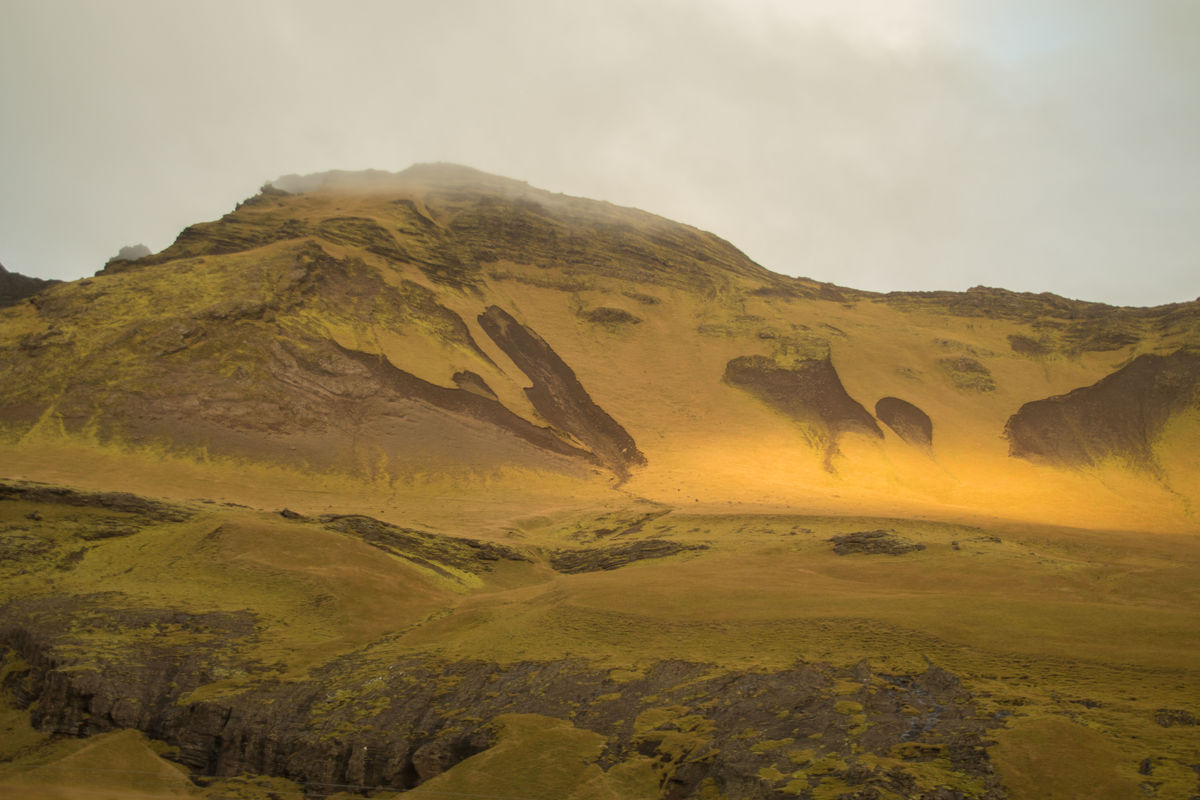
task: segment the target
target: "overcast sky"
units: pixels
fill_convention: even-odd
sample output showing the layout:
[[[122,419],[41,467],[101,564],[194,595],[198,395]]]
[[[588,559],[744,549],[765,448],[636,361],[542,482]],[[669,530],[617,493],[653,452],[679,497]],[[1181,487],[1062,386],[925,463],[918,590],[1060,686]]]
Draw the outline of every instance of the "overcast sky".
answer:
[[[15,272],[66,279],[90,275],[123,245],[143,242],[158,251],[189,223],[217,218],[275,176],[335,169],[402,169],[415,162],[451,160],[552,190],[631,205],[715,232],[770,269],[866,289],[964,289],[978,283],[1134,306],[1196,299],[1200,284],[1200,1],[1179,0],[441,0],[369,2],[107,0],[103,2],[2,0],[0,15],[0,263]]]

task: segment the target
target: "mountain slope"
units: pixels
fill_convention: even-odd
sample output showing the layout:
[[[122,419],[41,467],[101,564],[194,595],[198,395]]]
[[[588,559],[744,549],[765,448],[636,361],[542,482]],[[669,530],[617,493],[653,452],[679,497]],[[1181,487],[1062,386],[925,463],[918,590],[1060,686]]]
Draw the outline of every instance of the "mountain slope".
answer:
[[[1131,310],[982,288],[963,293],[875,295],[772,274],[714,236],[634,210],[549,193],[460,167],[427,164],[399,173],[339,173],[279,180],[300,194],[270,186],[219,221],[188,227],[168,249],[134,262],[115,262],[87,281],[55,287],[5,314],[0,336],[4,374],[0,412],[10,444],[43,434],[115,448],[147,447],[190,462],[229,457],[396,485],[440,479],[457,471],[473,486],[529,470],[575,481],[583,492],[607,491],[606,473],[632,494],[667,502],[953,517],[997,516],[1068,524],[1194,530],[1199,480],[1187,444],[1200,430],[1195,384],[1181,385],[1150,427],[1127,434],[1138,438],[1083,460],[1024,459],[1022,406],[1101,382],[1139,358],[1184,359],[1200,342],[1200,307],[1195,303]],[[933,438],[915,442],[865,411],[887,397],[903,404]],[[1099,417],[1086,415],[1053,424],[1092,428],[1040,435],[1094,439]],[[1154,376],[1130,372],[1124,392],[1141,404]],[[1099,416],[1141,412],[1116,406]]]
[[[94,278],[48,287],[0,312],[0,793],[85,799],[98,785],[118,795],[197,797],[474,795],[596,798],[1027,800],[1137,796],[1185,800],[1200,792],[1193,764],[1200,763],[1200,523],[1200,303],[1134,310],[978,287],[967,292],[874,294],[771,273],[717,237],[643,212],[556,194],[451,165],[282,178],[219,220],[189,227],[162,253],[107,264]]]

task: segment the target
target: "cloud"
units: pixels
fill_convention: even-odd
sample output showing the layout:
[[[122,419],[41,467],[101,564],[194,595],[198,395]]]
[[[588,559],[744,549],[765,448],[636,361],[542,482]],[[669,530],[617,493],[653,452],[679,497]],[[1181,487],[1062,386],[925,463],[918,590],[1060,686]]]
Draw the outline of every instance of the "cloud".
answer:
[[[1197,51],[1187,39],[1198,21],[1194,4],[1170,0],[1133,4],[1113,0],[952,3],[942,0],[844,0],[840,3],[730,0],[583,3],[517,0],[421,4],[365,1],[344,7],[312,2],[82,5],[16,1],[0,39],[0,168],[8,183],[0,204],[0,255],[14,269],[60,278],[88,274],[123,242],[142,240],[161,248],[186,224],[220,215],[269,178],[330,169],[402,169],[415,161],[456,161],[551,189],[633,205],[714,231],[773,269],[864,288],[961,288],[980,283],[1128,303],[1167,302],[1199,295],[1192,221],[1199,217]]]

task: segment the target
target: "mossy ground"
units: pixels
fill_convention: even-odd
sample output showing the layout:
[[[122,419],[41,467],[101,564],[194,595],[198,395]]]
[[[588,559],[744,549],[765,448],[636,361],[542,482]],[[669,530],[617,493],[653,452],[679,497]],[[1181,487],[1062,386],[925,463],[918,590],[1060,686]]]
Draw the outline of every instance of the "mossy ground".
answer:
[[[318,525],[250,509],[194,503],[188,521],[145,524],[133,535],[87,540],[78,531],[122,515],[102,510],[4,500],[0,513],[5,536],[41,537],[51,545],[6,566],[5,599],[82,596],[103,589],[123,608],[174,608],[196,613],[249,611],[257,616],[256,634],[240,645],[224,676],[188,699],[226,695],[263,678],[293,678],[339,654],[371,645],[363,668],[414,653],[505,662],[570,658],[637,671],[664,659],[692,660],[732,669],[771,669],[806,660],[848,667],[866,658],[877,673],[913,674],[932,661],[959,676],[985,710],[1007,719],[992,755],[1014,798],[1033,798],[1059,758],[1102,758],[1106,768],[1090,772],[1101,796],[1117,796],[1149,758],[1159,798],[1188,798],[1188,766],[1200,753],[1200,727],[1160,725],[1157,710],[1200,708],[1200,683],[1193,656],[1200,648],[1200,543],[1194,537],[1013,526],[983,527],[896,519],[666,513],[656,505],[603,514],[554,512],[527,519],[511,531],[535,560],[486,573],[475,586],[453,581]],[[515,721],[497,747],[450,770],[437,786],[500,788],[541,774],[549,796],[574,797],[549,787],[570,784],[579,797],[609,797],[650,781],[647,771],[630,763],[611,775],[586,766],[597,736],[560,722],[535,723]],[[709,549],[639,562],[614,571],[557,575],[537,556],[543,546],[581,546],[581,532],[619,530],[637,520],[643,523],[632,535],[707,544]],[[71,634],[72,647],[106,661],[146,643],[199,642],[196,631],[100,626],[82,616]],[[899,555],[835,555],[829,539],[844,532],[888,529],[927,548]],[[9,711],[4,722],[16,744],[9,767],[25,774],[63,745],[22,728],[20,716]],[[852,718],[861,708],[849,686],[837,709]],[[559,753],[545,763],[506,756],[523,750]],[[950,767],[927,762],[932,786]],[[683,717],[673,719],[674,736],[690,736]],[[62,556],[83,549],[83,555],[64,570]],[[55,781],[43,770],[28,773],[47,786]],[[796,765],[806,782],[820,767]],[[646,718],[634,723],[650,729],[663,720]],[[833,781],[816,795],[837,797]],[[801,742],[786,745],[803,755]]]
[[[801,661],[849,667],[866,658],[877,673],[917,674],[933,662],[955,674],[1000,727],[991,755],[1014,800],[1138,796],[1185,800],[1198,792],[1192,764],[1200,763],[1200,726],[1161,723],[1162,708],[1200,716],[1200,490],[1196,410],[1175,415],[1151,447],[1155,469],[1138,471],[1115,457],[1085,469],[1062,469],[1010,457],[1003,426],[1023,403],[1095,383],[1142,353],[1163,353],[1200,342],[1200,316],[1192,309],[1098,312],[1085,304],[995,292],[883,297],[766,274],[719,239],[626,210],[529,194],[503,183],[500,202],[418,181],[400,192],[263,195],[220,222],[199,227],[156,262],[53,288],[33,300],[0,311],[0,477],[165,498],[192,510],[187,521],[140,523],[103,510],[0,501],[0,531],[9,557],[0,566],[0,604],[105,595],[107,607],[250,615],[254,632],[232,640],[192,700],[230,695],[260,680],[299,678],[338,655],[361,652],[371,664],[415,654],[506,663],[574,657],[636,677],[660,660],[681,659],[733,670],[777,669]],[[320,459],[292,455],[275,425],[309,431],[311,409],[278,376],[277,349],[332,343],[376,356],[441,387],[460,369],[480,375],[507,409],[539,425],[524,375],[477,323],[478,313],[498,304],[552,345],[599,406],[627,429],[649,462],[621,484],[599,469],[563,469],[537,456],[467,463],[490,448],[495,431],[481,426],[452,466],[390,457],[348,424],[306,444]],[[499,743],[416,790],[567,798],[656,797],[658,773],[638,758],[599,771],[597,735],[560,720],[518,716],[502,719]],[[256,777],[197,788],[131,731],[70,743],[28,729],[11,706],[0,715],[4,744],[0,786],[56,797],[91,797],[65,767],[113,763],[112,792],[135,798],[152,776],[169,796],[287,797],[299,788]],[[721,380],[729,360],[756,355],[782,364],[829,355],[848,394],[868,409],[884,396],[910,401],[933,420],[933,448],[847,433],[827,459],[814,432]],[[283,507],[305,514],[354,513],[447,535],[467,535],[519,547],[530,557],[466,579],[278,512]],[[149,645],[221,648],[212,633],[108,622],[80,612],[63,633],[73,655],[104,662]],[[550,551],[621,544],[646,537],[705,547],[605,571],[560,575],[549,566]],[[811,742],[771,743],[782,755],[766,777],[782,790],[831,798],[853,792]],[[835,555],[831,536],[884,529],[926,548],[901,555]],[[903,753],[884,756],[919,772],[922,789],[959,781],[944,753],[918,761]],[[239,432],[238,446],[196,435],[198,419]],[[126,536],[88,538],[79,532],[103,523],[138,527]],[[683,713],[671,735],[682,748],[702,723]],[[861,725],[851,691],[838,702],[849,726]],[[587,310],[618,310],[597,324]]]

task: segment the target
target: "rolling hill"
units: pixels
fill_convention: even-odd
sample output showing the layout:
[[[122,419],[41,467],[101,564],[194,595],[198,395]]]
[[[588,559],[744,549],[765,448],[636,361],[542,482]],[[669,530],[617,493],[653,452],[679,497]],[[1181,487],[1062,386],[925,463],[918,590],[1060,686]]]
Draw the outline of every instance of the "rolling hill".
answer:
[[[424,796],[721,798],[1192,798],[1200,762],[1200,596],[1200,302],[1130,309],[982,287],[962,293],[872,293],[770,272],[716,236],[634,209],[555,194],[460,166],[433,164],[403,171],[284,176],[217,221],[188,226],[168,249],[132,261],[112,260],[92,278],[48,286],[0,311],[0,516],[5,712],[0,788],[61,798],[85,791],[101,760],[124,764],[107,776],[132,796],[258,797],[396,792]]]

